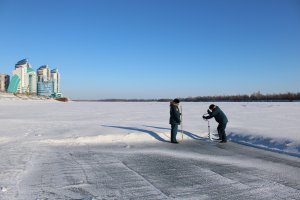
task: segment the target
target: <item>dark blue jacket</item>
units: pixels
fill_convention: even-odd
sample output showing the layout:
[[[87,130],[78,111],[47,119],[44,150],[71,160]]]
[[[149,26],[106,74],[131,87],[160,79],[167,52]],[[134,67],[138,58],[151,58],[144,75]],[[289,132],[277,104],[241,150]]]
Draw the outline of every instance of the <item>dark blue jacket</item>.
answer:
[[[180,112],[178,107],[179,106],[174,103],[172,101],[170,104],[170,118],[169,123],[171,124],[175,124],[179,125],[181,120],[180,119]]]
[[[222,110],[221,110],[217,105],[215,109],[213,109],[212,113],[209,109],[208,112],[209,115],[210,116],[206,117],[206,119],[210,119],[210,118],[214,117],[217,122],[220,123],[225,124],[229,121],[228,120],[226,116]]]

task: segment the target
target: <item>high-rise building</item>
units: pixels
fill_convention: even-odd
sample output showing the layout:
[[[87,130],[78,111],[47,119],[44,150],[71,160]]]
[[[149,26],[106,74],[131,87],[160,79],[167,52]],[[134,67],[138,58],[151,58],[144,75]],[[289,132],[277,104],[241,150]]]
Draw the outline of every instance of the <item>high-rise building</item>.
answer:
[[[42,82],[37,82],[37,95],[40,96],[46,96],[48,97],[53,96],[53,81],[46,81]]]
[[[37,94],[40,96],[62,97],[60,90],[60,75],[57,68],[50,71],[49,66],[47,65],[42,65],[37,71],[37,78],[38,82],[37,83]]]
[[[54,86],[54,90],[53,90],[55,94],[61,93],[60,92],[60,72],[59,74],[58,69],[55,69],[51,70],[51,80],[55,83],[53,84]]]
[[[9,80],[9,75],[4,74],[0,74],[0,91],[4,92],[7,91],[9,84],[10,78]]]
[[[9,85],[8,92],[17,93],[21,93],[34,94],[37,92],[36,73],[32,68],[27,59],[24,59],[20,61],[15,65],[15,71],[14,69],[12,73],[13,75]]]
[[[37,71],[37,76],[38,82],[43,82],[50,81],[51,78],[49,66],[48,65],[44,65],[40,67],[39,67]]]

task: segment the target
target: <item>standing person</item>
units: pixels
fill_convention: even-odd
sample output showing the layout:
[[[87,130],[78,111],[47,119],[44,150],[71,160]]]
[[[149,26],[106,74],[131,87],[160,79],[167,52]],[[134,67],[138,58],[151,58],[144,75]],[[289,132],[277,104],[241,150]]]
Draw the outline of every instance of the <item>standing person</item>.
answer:
[[[179,110],[179,103],[180,103],[179,99],[174,99],[174,100],[170,102],[170,118],[169,122],[171,125],[171,143],[178,143],[176,139],[176,137],[178,129],[178,125],[180,125],[181,119],[180,121],[180,116],[181,114]]]
[[[213,117],[215,118],[215,119],[219,124],[217,128],[218,133],[220,141],[220,143],[226,143],[227,141],[226,133],[225,132],[226,126],[228,122],[228,120],[226,116],[222,110],[217,106],[213,104],[212,103],[209,107],[208,111],[207,109],[208,115],[209,116],[203,116],[204,119],[209,119]]]

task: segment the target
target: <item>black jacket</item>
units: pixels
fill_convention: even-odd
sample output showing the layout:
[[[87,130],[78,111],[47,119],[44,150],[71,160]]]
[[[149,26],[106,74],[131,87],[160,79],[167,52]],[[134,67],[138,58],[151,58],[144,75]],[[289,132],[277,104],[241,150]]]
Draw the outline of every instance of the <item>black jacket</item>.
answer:
[[[172,102],[170,104],[170,118],[169,123],[171,124],[175,124],[179,125],[181,121],[180,118],[180,112],[177,104],[176,104]]]
[[[229,121],[228,120],[226,116],[222,110],[221,110],[217,105],[215,109],[213,109],[212,113],[209,109],[208,112],[209,115],[210,116],[206,117],[206,119],[210,119],[210,118],[214,117],[217,122],[220,123],[225,124]]]

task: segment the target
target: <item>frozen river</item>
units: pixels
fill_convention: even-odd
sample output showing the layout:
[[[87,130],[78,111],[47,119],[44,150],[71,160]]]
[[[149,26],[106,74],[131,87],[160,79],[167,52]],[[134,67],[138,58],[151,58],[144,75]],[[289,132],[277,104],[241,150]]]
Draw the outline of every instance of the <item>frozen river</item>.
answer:
[[[169,103],[78,103],[74,102],[64,103],[48,101],[0,101],[0,149],[0,199],[25,199],[179,199],[300,199],[300,158],[289,156],[229,142],[225,144],[210,142],[206,139],[207,133],[207,123],[200,118],[206,111],[209,104],[205,103],[183,103],[184,113],[184,140],[178,144],[169,144]],[[219,103],[221,107],[229,117],[228,133],[240,135],[249,134],[253,137],[270,137],[277,141],[290,141],[287,146],[296,151],[299,138],[296,134],[300,127],[297,123],[300,103]],[[280,137],[283,130],[290,132],[289,136]],[[297,109],[292,114],[288,111],[292,108]],[[257,116],[265,116],[260,121]],[[216,125],[212,122],[213,131]],[[182,136],[178,134],[179,142]],[[282,119],[289,117],[286,121]]]

